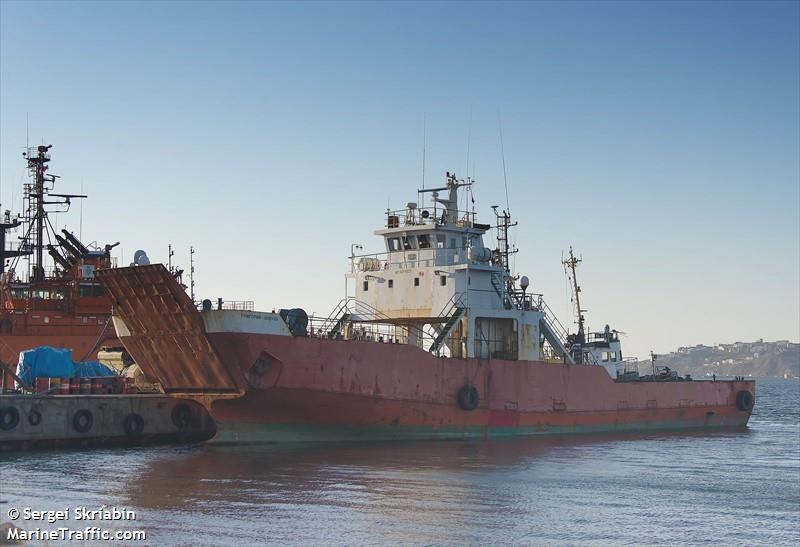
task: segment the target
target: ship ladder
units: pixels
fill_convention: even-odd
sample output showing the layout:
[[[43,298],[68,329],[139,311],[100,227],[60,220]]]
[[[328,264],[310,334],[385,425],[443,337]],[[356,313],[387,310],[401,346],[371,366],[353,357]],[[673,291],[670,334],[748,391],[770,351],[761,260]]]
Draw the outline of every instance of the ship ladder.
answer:
[[[501,277],[497,273],[492,273],[491,278],[491,283],[495,291],[500,298],[503,305],[506,309],[511,309],[512,305],[511,301],[503,285]]]
[[[453,313],[444,325],[442,329],[436,337],[429,349],[430,353],[435,353],[439,351],[444,341],[455,325],[461,318],[467,309],[463,307],[456,307]]]
[[[546,315],[543,315],[540,321],[540,328],[545,337],[545,340],[559,353],[561,353],[569,364],[575,364],[575,362],[569,351],[564,346],[560,338],[551,324]]]
[[[345,311],[340,317],[331,329],[327,332],[327,337],[331,339],[336,338],[339,334],[343,326],[348,320],[350,318],[350,314]]]

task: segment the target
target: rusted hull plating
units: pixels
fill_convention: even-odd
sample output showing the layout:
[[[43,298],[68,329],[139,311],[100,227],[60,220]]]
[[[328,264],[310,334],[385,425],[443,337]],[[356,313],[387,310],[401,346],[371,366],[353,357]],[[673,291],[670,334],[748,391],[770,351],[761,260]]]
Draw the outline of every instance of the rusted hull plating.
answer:
[[[101,271],[102,280],[115,299],[115,315],[125,324],[117,327],[121,340],[146,373],[160,382],[168,393],[188,395],[204,403],[217,423],[217,442],[315,441],[349,439],[450,438],[636,430],[731,427],[745,426],[751,411],[737,409],[736,394],[745,389],[755,395],[754,381],[613,382],[603,367],[519,361],[441,358],[410,345],[231,332],[207,333],[200,314],[162,265]],[[456,395],[465,385],[476,388],[480,398],[476,409],[466,410],[460,406]]]
[[[209,408],[219,430],[212,442],[268,442],[360,439],[463,438],[524,435],[734,427],[745,426],[751,413],[736,408],[736,394],[741,390],[754,391],[754,381],[615,383],[601,367],[555,365],[542,363],[494,360],[486,361],[437,358],[416,348],[371,342],[345,342],[319,339],[226,333],[208,335],[224,362],[239,363],[242,368],[259,361],[260,374],[245,371],[250,385],[242,398],[215,401]],[[475,410],[462,410],[457,401],[457,391],[466,384],[476,387],[481,398]]]

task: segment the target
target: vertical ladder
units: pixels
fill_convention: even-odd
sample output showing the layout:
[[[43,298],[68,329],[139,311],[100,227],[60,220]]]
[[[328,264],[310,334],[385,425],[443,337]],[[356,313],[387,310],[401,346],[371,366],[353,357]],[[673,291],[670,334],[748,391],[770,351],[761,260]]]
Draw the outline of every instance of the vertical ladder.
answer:
[[[503,305],[506,309],[510,309],[512,307],[510,299],[504,286],[503,288],[502,276],[492,272],[491,277],[491,283],[496,293],[500,298]]]

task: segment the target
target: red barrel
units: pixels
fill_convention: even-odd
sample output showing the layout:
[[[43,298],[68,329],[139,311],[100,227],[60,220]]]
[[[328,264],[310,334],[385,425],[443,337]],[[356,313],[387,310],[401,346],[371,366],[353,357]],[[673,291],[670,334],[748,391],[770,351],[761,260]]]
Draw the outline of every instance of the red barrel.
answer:
[[[114,394],[121,394],[125,392],[125,377],[119,376],[114,377]]]
[[[36,392],[41,394],[45,394],[49,392],[49,388],[50,378],[46,377],[36,377]]]
[[[80,386],[79,393],[82,394],[91,394],[91,378],[80,378]]]
[[[49,378],[49,388],[48,390],[50,394],[58,394],[60,389],[60,385],[61,379],[59,378],[58,378],[53,377]]]
[[[72,394],[79,394],[80,392],[80,385],[81,379],[79,378],[70,378],[69,383],[69,393]]]
[[[59,388],[59,394],[62,395],[68,395],[70,392],[70,386],[71,382],[69,377],[63,377],[62,376],[61,381]]]

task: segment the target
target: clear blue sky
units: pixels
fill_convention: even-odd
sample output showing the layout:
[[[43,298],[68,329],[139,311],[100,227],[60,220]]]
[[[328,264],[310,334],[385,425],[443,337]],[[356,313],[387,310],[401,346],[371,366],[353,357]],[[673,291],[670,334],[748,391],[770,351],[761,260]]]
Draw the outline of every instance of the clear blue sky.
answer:
[[[469,136],[469,172],[479,180],[475,192],[483,220],[490,220],[489,205],[505,203],[498,129],[498,110],[502,119],[512,212],[518,219],[516,267],[563,317],[569,312],[560,254],[572,243],[583,255],[581,282],[590,326],[610,325],[627,332],[628,355],[668,351],[680,345],[755,339],[798,339],[800,328],[800,12],[797,2],[451,3],[193,3],[0,2],[0,202],[17,210],[28,114],[32,143],[54,143],[52,172],[62,175],[61,191],[80,191],[81,179],[90,198],[83,207],[84,240],[120,241],[126,263],[138,247],[165,261],[168,242],[177,247],[176,261],[187,266],[189,244],[197,248],[197,285],[200,296],[255,300],[259,308],[298,306],[326,315],[341,297],[350,242],[380,251],[373,229],[380,228],[387,202],[398,208],[415,197],[420,184],[423,117],[427,119],[427,182],[439,181],[447,169],[465,174]],[[77,230],[77,213],[58,221]]]

